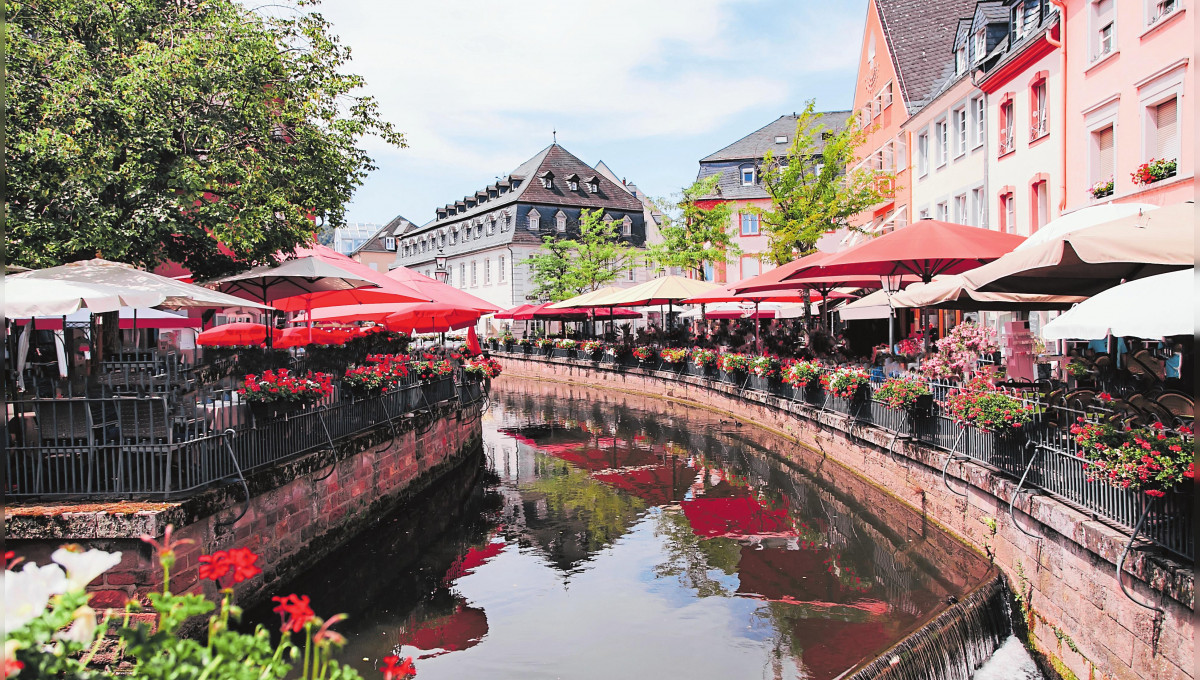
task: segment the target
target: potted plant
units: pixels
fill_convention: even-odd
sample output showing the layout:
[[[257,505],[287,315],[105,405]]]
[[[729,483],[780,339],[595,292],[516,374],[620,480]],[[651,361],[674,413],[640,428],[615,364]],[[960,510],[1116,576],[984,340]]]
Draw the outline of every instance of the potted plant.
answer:
[[[749,358],[747,367],[751,377],[751,386],[756,389],[768,392],[771,384],[778,380],[780,371],[780,363],[777,357],[770,355],[761,355]]]
[[[917,379],[908,377],[894,377],[886,380],[874,390],[873,396],[875,400],[893,409],[908,411],[913,417],[928,416],[931,410],[933,398],[927,384]]]
[[[587,358],[594,362],[598,362],[602,359],[605,348],[605,344],[599,340],[589,340],[582,343],[580,350],[581,358]]]
[[[725,381],[737,384],[743,380],[747,372],[749,364],[749,358],[744,354],[732,353],[723,353],[718,357],[717,366],[722,373],[722,377]]]
[[[1095,200],[1112,195],[1114,191],[1114,182],[1113,178],[1108,178],[1110,179],[1098,181],[1089,187],[1089,191]]]
[[[852,403],[860,402],[867,397],[869,390],[869,374],[861,369],[849,367],[840,367],[829,373],[821,375],[821,381],[823,385],[832,395],[846,400]]]
[[[645,366],[646,363],[653,360],[657,354],[656,349],[652,346],[644,345],[633,348],[632,355],[638,360],[641,365]]]
[[[506,331],[501,338],[501,342],[506,352],[511,352],[515,341],[515,339],[511,332]]]
[[[242,399],[248,403],[256,420],[264,420],[286,416],[295,410],[314,403],[333,394],[331,375],[310,372],[302,376],[294,376],[286,369],[266,370],[260,375],[249,374],[245,376],[243,388],[238,391]]]
[[[427,402],[431,404],[440,401],[440,380],[449,376],[453,373],[453,367],[449,360],[430,358],[425,360],[413,363],[411,369],[422,383],[422,388]]]
[[[700,376],[709,376],[717,362],[717,353],[713,350],[697,347],[692,349],[690,353],[692,364],[695,368],[696,374]]]
[[[604,354],[616,365],[621,365],[624,359],[630,355],[630,349],[628,345],[622,343],[619,343],[608,346],[605,350]]]
[[[533,341],[527,338],[521,338],[517,344],[521,352],[525,354],[531,354],[533,349]]]
[[[1083,383],[1091,383],[1092,371],[1087,365],[1078,359],[1074,359],[1065,365],[1064,370],[1067,375],[1068,389],[1074,389]]]
[[[1174,159],[1152,159],[1146,163],[1141,164],[1131,175],[1132,182],[1137,185],[1146,185],[1176,175],[1178,162]]]
[[[555,347],[554,340],[549,338],[541,337],[534,341],[535,345],[542,354],[547,356],[551,355]]]
[[[366,396],[383,393],[397,386],[402,379],[408,375],[407,356],[401,355],[368,355],[366,365],[349,367],[343,375],[342,386],[356,396]]]
[[[670,365],[673,369],[678,370],[682,368],[686,363],[690,352],[685,348],[663,348],[659,353],[663,363]]]
[[[571,358],[575,355],[575,349],[578,344],[576,340],[569,338],[561,338],[556,340],[554,344],[555,350],[554,354],[556,357]]]
[[[945,403],[947,410],[959,423],[971,425],[985,432],[990,432],[1002,437],[1010,437],[1019,432],[1033,421],[1035,414],[1033,406],[1023,403],[1020,399],[1001,390],[995,386],[984,376],[979,376],[969,381],[964,387],[950,390]]]
[[[1082,417],[1069,429],[1087,463],[1089,481],[1102,481],[1118,488],[1143,492],[1150,497],[1159,498],[1178,490],[1185,484],[1191,486],[1194,476],[1194,444],[1191,440],[1192,431],[1185,427],[1175,432],[1169,431],[1159,421],[1148,427],[1121,430],[1111,424],[1086,422]]]
[[[791,361],[783,368],[782,378],[785,383],[792,386],[793,390],[800,390],[808,399],[813,400],[818,398],[822,385],[820,379],[826,369],[816,361]]]
[[[492,378],[497,377],[502,373],[502,366],[497,360],[489,358],[478,358],[476,359],[468,359],[464,365],[464,373],[468,376],[477,379],[484,384],[486,390],[490,390]]]

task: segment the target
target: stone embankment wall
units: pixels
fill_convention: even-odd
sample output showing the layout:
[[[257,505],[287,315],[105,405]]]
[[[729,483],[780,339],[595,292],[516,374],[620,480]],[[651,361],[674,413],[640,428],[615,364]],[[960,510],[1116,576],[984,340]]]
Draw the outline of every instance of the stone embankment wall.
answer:
[[[1138,549],[1126,561],[1125,584],[1135,597],[1163,609],[1161,616],[1129,600],[1118,585],[1115,564],[1129,536],[1053,497],[1025,492],[1018,495],[1015,527],[1007,509],[1017,481],[981,464],[951,462],[946,487],[940,475],[948,453],[901,440],[889,451],[891,433],[855,423],[842,414],[824,412],[756,391],[739,392],[735,386],[687,376],[666,377],[636,369],[616,370],[545,358],[503,357],[507,380],[526,378],[595,386],[649,395],[722,412],[782,434],[840,464],[909,505],[992,559],[1005,575],[1018,602],[1015,614],[1027,623],[1029,639],[1048,667],[1065,679],[1133,678],[1163,680],[1194,677],[1193,627],[1194,581],[1193,568]]]
[[[192,543],[179,546],[170,584],[174,592],[201,592],[216,597],[215,583],[198,580],[199,555],[246,546],[258,553],[263,574],[236,587],[237,601],[247,607],[278,594],[284,584],[392,509],[429,486],[480,448],[482,439],[478,408],[443,405],[436,411],[396,420],[396,434],[385,424],[336,446],[248,474],[249,503],[239,483],[225,485],[176,503],[61,503],[53,505],[8,505],[5,511],[6,548],[36,563],[48,562],[50,553],[65,542],[122,553],[122,562],[90,585],[93,607],[123,607],[128,599],[142,599],[148,590],[161,587],[161,570],[150,547],[137,538],[144,533],[161,539],[168,525],[175,525],[174,539],[190,539]]]

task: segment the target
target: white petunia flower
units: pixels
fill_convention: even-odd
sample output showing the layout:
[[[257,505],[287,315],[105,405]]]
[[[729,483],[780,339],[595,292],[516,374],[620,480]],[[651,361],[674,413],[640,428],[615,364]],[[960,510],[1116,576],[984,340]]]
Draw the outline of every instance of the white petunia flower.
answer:
[[[6,571],[4,581],[4,610],[6,631],[17,630],[44,612],[51,596],[63,593],[67,590],[68,582],[62,569],[56,564],[45,565],[40,567],[32,563],[26,563],[22,571]]]
[[[110,553],[94,549],[84,552],[77,546],[70,546],[57,549],[51,556],[51,559],[66,569],[69,586],[71,590],[83,590],[94,579],[120,562],[122,552]]]
[[[66,630],[55,634],[56,639],[75,642],[86,646],[94,641],[97,627],[97,613],[90,606],[84,605],[74,612],[72,625]]]

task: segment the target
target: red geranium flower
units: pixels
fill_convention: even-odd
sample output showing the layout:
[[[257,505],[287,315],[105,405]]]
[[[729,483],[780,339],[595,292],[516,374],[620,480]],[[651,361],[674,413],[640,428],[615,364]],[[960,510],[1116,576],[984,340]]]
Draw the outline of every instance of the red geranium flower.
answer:
[[[219,550],[214,553],[206,555],[202,555],[199,559],[200,564],[199,569],[199,578],[218,581],[230,572],[232,565],[229,559],[229,554],[223,550]]]
[[[248,548],[243,547],[230,550],[228,555],[234,583],[239,583],[254,577],[263,572],[260,568],[255,565],[260,557]]]
[[[272,610],[280,614],[282,621],[281,632],[300,632],[308,622],[315,618],[315,614],[309,604],[311,599],[307,596],[299,596],[292,594],[284,597],[272,597],[273,601],[280,603]]]

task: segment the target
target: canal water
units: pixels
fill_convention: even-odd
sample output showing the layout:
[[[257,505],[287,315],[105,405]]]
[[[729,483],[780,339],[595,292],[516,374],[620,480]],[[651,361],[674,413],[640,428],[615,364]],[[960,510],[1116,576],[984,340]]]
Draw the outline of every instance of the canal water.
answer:
[[[986,561],[925,521],[922,515],[823,458],[765,430],[664,401],[612,392],[500,380],[482,420],[484,448],[428,493],[385,519],[290,584],[287,592],[309,595],[319,616],[345,612],[350,618],[337,627],[349,641],[340,658],[371,678],[384,656],[414,656],[421,680],[451,679],[624,678],[842,678],[996,578]],[[986,611],[962,663],[975,666],[1008,634]],[[268,605],[248,613],[248,620],[278,627]],[[941,677],[968,677],[967,669]]]

